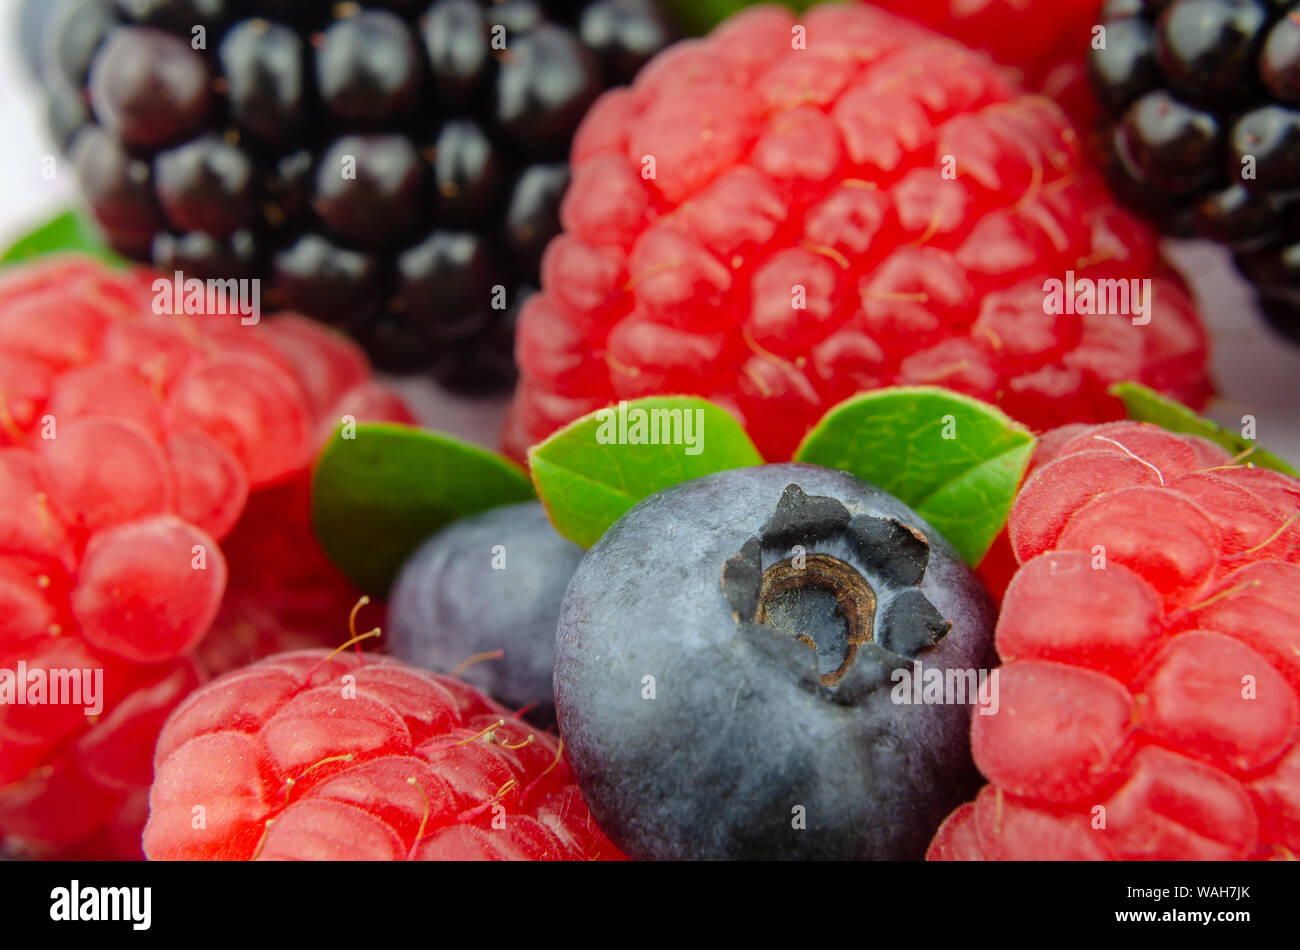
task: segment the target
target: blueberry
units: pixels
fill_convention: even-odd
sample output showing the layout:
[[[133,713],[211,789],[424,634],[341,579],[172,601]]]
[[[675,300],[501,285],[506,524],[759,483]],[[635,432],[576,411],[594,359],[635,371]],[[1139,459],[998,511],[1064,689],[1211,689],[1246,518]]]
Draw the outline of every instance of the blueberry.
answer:
[[[625,853],[636,859],[919,859],[944,816],[979,787],[969,751],[970,703],[904,704],[891,698],[916,660],[926,669],[977,671],[992,666],[993,604],[968,567],[938,533],[899,500],[845,473],[798,463],[731,470],[669,488],[641,502],[610,528],[580,563],[565,597],[557,630],[555,688],[558,719],[572,766],[598,824]]]
[[[528,502],[497,508],[453,523],[427,540],[406,563],[394,587],[389,608],[389,647],[398,658],[436,671],[452,672],[474,656],[503,649],[503,656],[474,663],[464,670],[463,678],[512,709],[534,706],[527,716],[542,726],[554,722],[552,679],[556,623],[566,587],[584,552],[554,531],[540,502]]]

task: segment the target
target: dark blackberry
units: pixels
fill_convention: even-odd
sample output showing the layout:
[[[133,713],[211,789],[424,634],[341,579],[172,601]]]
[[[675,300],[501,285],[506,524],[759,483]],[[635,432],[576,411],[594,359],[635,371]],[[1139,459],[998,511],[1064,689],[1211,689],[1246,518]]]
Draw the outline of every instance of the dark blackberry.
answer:
[[[271,147],[292,145],[300,133],[308,117],[308,85],[306,81],[307,44],[299,33],[289,27],[259,19],[241,21],[227,33],[219,46],[220,68],[226,83],[226,94],[232,118],[247,132]]]
[[[1174,234],[1195,233],[1231,247],[1243,274],[1256,285],[1263,313],[1285,336],[1300,340],[1300,2],[1284,0],[1110,0],[1101,11],[1106,31],[1104,48],[1091,50],[1090,70],[1093,85],[1105,114],[1102,128],[1112,182],[1124,201]]]
[[[150,28],[112,30],[92,63],[90,75],[90,101],[99,126],[129,147],[146,149],[175,144],[203,128],[209,113],[211,76],[205,58],[176,35]]]
[[[207,134],[158,154],[154,164],[155,191],[169,225],[179,232],[204,232],[222,239],[251,224],[257,212],[254,191],[255,167],[246,152],[215,134]]]
[[[669,22],[653,0],[374,0],[334,3],[303,0],[61,0],[45,31],[43,75],[55,137],[73,155],[91,207],[114,248],[129,256],[196,277],[260,276],[268,282],[262,301],[336,324],[358,337],[381,367],[397,372],[431,372],[451,389],[469,392],[497,391],[513,382],[513,314],[538,279],[542,249],[559,230],[559,207],[569,180],[566,158],[577,123],[604,88],[630,81],[641,65],[673,38]]]
[[[79,132],[73,144],[72,158],[81,187],[110,243],[125,254],[142,258],[149,254],[153,236],[165,226],[155,198],[152,172],[148,162],[132,156],[119,141],[97,126]]]
[[[425,196],[425,177],[421,157],[408,137],[398,134],[348,135],[338,138],[325,149],[317,163],[312,208],[327,230],[339,240],[375,248],[399,243],[407,237],[418,221]]]

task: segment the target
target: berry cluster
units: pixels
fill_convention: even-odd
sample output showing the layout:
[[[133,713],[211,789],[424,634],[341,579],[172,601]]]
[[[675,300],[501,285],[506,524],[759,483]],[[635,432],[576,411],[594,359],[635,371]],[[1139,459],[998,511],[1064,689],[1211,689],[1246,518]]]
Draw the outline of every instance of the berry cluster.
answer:
[[[267,320],[159,314],[154,272],[67,258],[0,274],[0,853],[33,856],[270,859],[920,858],[1269,858],[1300,850],[1300,483],[1200,440],[1120,418],[1112,383],[1135,380],[1195,408],[1209,396],[1206,337],[1182,281],[1159,261],[1157,235],[1111,195],[1180,232],[1189,224],[1230,245],[1267,304],[1300,303],[1300,2],[1292,0],[1108,0],[1092,43],[1100,0],[922,0],[753,9],[660,54],[671,32],[655,0],[61,0],[44,27],[39,69],[55,133],[111,246],[216,295],[266,283]],[[737,415],[766,459],[782,464],[829,407],[879,386],[936,384],[995,404],[1045,435],[982,577],[1002,595],[1001,614],[955,548],[901,500],[845,472],[801,463],[732,468],[663,489],[630,508],[586,552],[559,536],[538,501],[486,511],[442,530],[412,555],[393,588],[393,658],[361,653],[358,593],[334,571],[312,534],[310,463],[341,420],[412,420],[402,400],[373,380],[366,350],[388,370],[430,372],[454,390],[487,391],[520,377],[503,439],[514,456],[586,412],[640,396],[697,393]],[[1108,158],[1099,168],[1075,131],[1092,118],[1078,82],[1089,45]],[[931,702],[922,669],[975,691]]]
[[[555,738],[532,729],[463,682],[385,658],[315,651],[281,654],[225,676],[195,692],[177,708],[158,739],[149,820],[144,833],[144,850],[151,859],[444,860],[494,859],[573,860],[622,857],[591,819]]]
[[[1105,133],[1112,181],[1121,197],[1175,233],[1195,233],[1230,246],[1243,273],[1256,284],[1265,313],[1285,332],[1300,340],[1300,206],[1294,198],[1300,186],[1300,3],[1233,0],[1109,0],[1103,13],[1104,43],[1091,51],[1090,70],[1098,102],[1110,118]]]
[[[1177,280],[1159,270],[1154,236],[1116,205],[1081,156],[1077,135],[1054,103],[1019,93],[986,57],[869,6],[825,4],[798,17],[775,6],[741,13],[701,40],[672,47],[641,71],[633,87],[605,93],[579,128],[572,153],[574,184],[560,210],[566,231],[549,244],[542,262],[543,293],[529,299],[520,318],[517,347],[521,378],[505,436],[515,455],[572,419],[618,399],[668,392],[703,395],[737,412],[767,459],[784,460],[824,409],[854,393],[883,385],[935,383],[997,403],[1035,427],[1119,418],[1123,409],[1105,391],[1116,380],[1137,379],[1195,406],[1206,398],[1205,340],[1193,307]],[[1154,277],[1144,326],[1107,307],[1048,306],[1046,281],[1116,281],[1125,285]]]
[[[132,257],[202,278],[267,276],[275,304],[340,325],[361,340],[377,364],[400,371],[432,370],[445,384],[461,390],[496,389],[512,380],[513,298],[534,281],[542,247],[558,229],[557,208],[569,178],[565,159],[573,129],[598,92],[625,80],[671,36],[652,0],[610,0],[550,5],[533,0],[354,3],[123,2],[68,0],[47,36],[44,76],[56,135],[69,148],[91,207],[114,247]]]
[[[140,826],[153,740],[167,713],[210,669],[191,656],[223,610],[231,627],[255,605],[275,619],[284,605],[260,596],[254,581],[231,581],[240,601],[222,604],[232,573],[255,577],[266,562],[245,556],[274,530],[296,549],[263,584],[282,590],[283,563],[302,563],[299,574],[337,587],[333,573],[325,574],[309,532],[292,530],[292,518],[239,520],[262,494],[299,493],[316,446],[344,415],[410,419],[404,408],[369,380],[369,366],[354,344],[302,318],[285,314],[252,328],[223,317],[152,317],[152,274],[110,271],[92,262],[70,259],[18,270],[0,280],[0,519],[0,668],[52,684],[57,670],[102,670],[102,710],[88,717],[82,704],[53,705],[54,697],[0,705],[0,838],[11,848],[38,853],[98,847],[110,854],[139,854],[131,839],[83,844],[96,831]],[[221,545],[238,543],[240,556],[231,568]]]
[[[990,784],[949,818],[931,845],[931,859],[1236,859],[1293,855],[1300,847],[1300,606],[1300,480],[1238,463],[1213,445],[1146,425],[1124,423],[1098,427],[1068,426],[1046,439],[1012,510],[1008,531],[1020,567],[1006,593],[995,635],[1000,658],[1000,712],[973,718],[971,751]]]

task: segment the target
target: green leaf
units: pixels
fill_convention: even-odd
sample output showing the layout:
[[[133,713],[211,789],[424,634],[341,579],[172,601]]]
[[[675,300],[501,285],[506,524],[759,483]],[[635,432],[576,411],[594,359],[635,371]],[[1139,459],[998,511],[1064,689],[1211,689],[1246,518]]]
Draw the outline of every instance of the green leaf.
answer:
[[[755,5],[759,0],[666,0],[666,5],[679,25],[688,32],[698,35],[705,33],[727,18],[746,7]],[[820,0],[780,0],[781,3],[798,11],[806,9]]]
[[[1300,475],[1297,470],[1280,457],[1257,447],[1257,442],[1245,438],[1196,413],[1185,406],[1139,383],[1127,382],[1112,385],[1108,391],[1122,401],[1130,419],[1153,423],[1171,432],[1200,436],[1219,445],[1235,456],[1242,456],[1241,461],[1294,476]]]
[[[360,589],[378,596],[385,595],[404,561],[427,537],[455,519],[501,505],[533,498],[532,486],[523,470],[509,460],[449,436],[398,424],[358,424],[354,438],[344,438],[341,428],[325,447],[315,465],[312,488],[312,525],[325,553]]]
[[[79,252],[93,256],[114,267],[125,266],[126,262],[107,247],[93,225],[75,211],[65,211],[31,231],[7,249],[0,257],[0,264],[14,263],[58,252]]]
[[[911,387],[880,390],[854,397],[831,409],[808,435],[795,454],[795,460],[848,471],[901,499],[942,533],[969,563],[978,564],[1005,523],[1017,488],[1031,457],[1036,440],[1028,431],[995,408],[977,400],[935,387]]]
[[[627,402],[584,416],[530,450],[530,465],[538,491],[558,532],[576,543],[588,548],[636,502],[666,487],[722,470],[762,464],[763,460],[740,424],[728,412],[702,399],[690,397],[654,397]],[[660,444],[628,444],[640,431]],[[636,429],[636,420],[645,422],[641,430]]]

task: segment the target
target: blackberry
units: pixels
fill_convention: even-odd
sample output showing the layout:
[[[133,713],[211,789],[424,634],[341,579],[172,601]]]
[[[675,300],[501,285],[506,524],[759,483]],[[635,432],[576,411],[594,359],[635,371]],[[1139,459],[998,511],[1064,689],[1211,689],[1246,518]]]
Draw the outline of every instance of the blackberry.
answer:
[[[264,277],[266,305],[297,310],[354,334],[381,368],[397,372],[432,372],[446,387],[465,392],[499,390],[513,382],[513,322],[521,301],[538,282],[542,250],[559,229],[559,207],[568,184],[567,154],[575,128],[591,103],[608,86],[629,82],[644,62],[672,39],[671,24],[653,0],[379,0],[330,4],[292,0],[61,0],[43,35],[41,71],[53,134],[73,159],[91,208],[113,248],[134,259],[201,278]]]
[[[1090,77],[1104,113],[1101,130],[1110,177],[1121,197],[1136,210],[1155,220],[1169,234],[1202,236],[1230,247],[1242,274],[1255,285],[1264,316],[1284,335],[1300,343],[1300,3],[1282,0],[1108,0],[1101,18],[1106,30],[1104,47],[1091,50]]]

